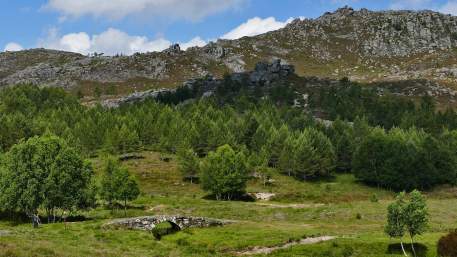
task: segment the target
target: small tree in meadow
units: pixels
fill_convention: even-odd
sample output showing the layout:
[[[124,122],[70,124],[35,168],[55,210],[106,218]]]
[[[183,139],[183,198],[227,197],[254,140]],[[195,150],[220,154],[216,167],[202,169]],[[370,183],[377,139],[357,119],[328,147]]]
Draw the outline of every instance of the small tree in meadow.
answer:
[[[419,191],[415,190],[410,194],[410,201],[405,201],[406,193],[402,192],[397,196],[396,201],[388,206],[387,224],[384,231],[391,237],[400,239],[403,252],[405,256],[408,256],[404,248],[402,239],[407,232],[410,237],[412,253],[416,256],[414,245],[414,237],[424,233],[428,224],[428,216],[429,216],[425,199]]]
[[[419,191],[415,190],[410,193],[410,199],[409,203],[405,206],[404,213],[405,217],[404,220],[406,229],[410,237],[411,241],[411,246],[414,254],[416,257],[416,253],[414,247],[414,236],[420,235],[424,233],[427,227],[429,219],[428,218],[429,214],[428,213],[426,201],[422,194]]]
[[[405,234],[404,211],[406,203],[405,200],[405,194],[404,192],[397,195],[395,202],[391,203],[388,207],[387,220],[387,224],[385,227],[385,233],[389,235],[392,238],[399,238],[402,250],[405,256],[407,256],[403,243],[403,238]]]
[[[104,172],[101,182],[101,187],[100,194],[101,198],[106,200],[111,207],[114,201],[123,201],[124,205],[124,211],[126,214],[127,201],[130,201],[136,199],[140,193],[139,189],[138,184],[133,176],[129,172],[126,168],[121,166],[118,160],[111,157],[107,159],[103,173]]]
[[[236,195],[244,192],[248,178],[245,155],[241,152],[235,152],[228,144],[220,147],[214,152],[210,152],[206,158],[203,161],[201,165],[201,183],[203,190],[215,195],[217,200],[225,199],[226,200],[232,200]]]

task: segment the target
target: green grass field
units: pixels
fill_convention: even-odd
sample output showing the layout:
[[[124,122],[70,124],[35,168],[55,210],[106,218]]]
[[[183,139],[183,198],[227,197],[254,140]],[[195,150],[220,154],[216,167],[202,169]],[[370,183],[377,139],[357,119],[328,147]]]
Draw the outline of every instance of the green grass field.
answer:
[[[238,252],[262,246],[276,246],[306,237],[319,236],[337,236],[335,240],[309,245],[298,245],[272,252],[269,256],[403,256],[400,252],[388,253],[389,245],[400,241],[389,239],[383,232],[387,205],[393,199],[394,193],[358,184],[351,175],[337,175],[334,180],[315,182],[301,182],[289,177],[277,174],[272,178],[276,181],[270,186],[263,187],[261,181],[251,181],[248,186],[248,192],[271,192],[277,194],[273,201],[241,202],[220,202],[204,199],[205,194],[197,185],[183,182],[177,168],[175,161],[166,162],[160,161],[160,153],[144,152],[145,159],[128,161],[124,163],[137,177],[143,193],[126,212],[128,217],[162,214],[179,214],[232,220],[236,222],[222,227],[184,230],[174,234],[165,236],[158,242],[149,232],[105,229],[101,226],[110,219],[124,216],[124,210],[112,211],[101,207],[81,214],[87,217],[88,221],[67,223],[45,224],[34,230],[30,223],[14,224],[10,221],[0,221],[0,256],[236,256]],[[425,235],[418,237],[417,241],[428,248],[424,256],[436,256],[436,243],[440,237],[452,229],[457,228],[457,190],[453,188],[443,188],[426,194],[431,215],[430,227]],[[99,166],[98,160],[94,160],[95,167]],[[378,202],[371,201],[375,194]]]

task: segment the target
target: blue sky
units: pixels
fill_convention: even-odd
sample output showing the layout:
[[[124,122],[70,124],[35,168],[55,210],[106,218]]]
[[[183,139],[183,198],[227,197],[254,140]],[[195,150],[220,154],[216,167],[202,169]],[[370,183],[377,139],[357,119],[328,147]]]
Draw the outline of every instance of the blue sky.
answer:
[[[159,51],[176,42],[181,43],[184,48],[196,45],[202,46],[209,41],[221,38],[228,38],[232,39],[261,33],[283,27],[293,18],[314,18],[345,5],[349,5],[357,9],[366,8],[374,10],[393,9],[431,9],[457,15],[457,0],[14,0],[0,0],[0,50],[18,50],[24,48],[44,47],[79,52],[85,54],[96,51],[111,54],[119,53],[130,54],[136,52]]]

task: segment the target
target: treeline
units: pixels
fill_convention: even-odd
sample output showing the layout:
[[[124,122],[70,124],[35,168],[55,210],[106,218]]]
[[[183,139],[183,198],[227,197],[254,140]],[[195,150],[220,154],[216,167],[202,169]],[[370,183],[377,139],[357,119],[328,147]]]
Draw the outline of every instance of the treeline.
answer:
[[[433,98],[429,96],[425,96],[420,99],[415,101],[410,98],[396,96],[386,93],[381,97],[375,88],[368,88],[346,80],[342,80],[339,84],[327,87],[323,87],[319,90],[311,95],[310,100],[310,104],[312,108],[317,109],[324,113],[330,120],[334,120],[338,118],[349,121],[353,121],[357,118],[364,117],[373,126],[380,126],[386,129],[397,127],[405,129],[413,127],[421,128],[430,133],[440,133],[445,129],[453,130],[457,128],[457,114],[453,109],[449,108],[444,111],[438,111]]]
[[[314,101],[313,106],[319,105],[321,109],[334,110],[335,121],[328,127],[318,122],[302,109],[291,107],[292,89],[285,86],[283,90],[275,87],[259,92],[259,88],[249,88],[227,81],[222,89],[218,89],[212,97],[179,103],[181,98],[186,99],[189,95],[184,91],[163,96],[157,101],[151,100],[114,109],[107,109],[100,106],[88,107],[81,105],[76,98],[70,96],[57,89],[26,86],[4,89],[0,93],[0,145],[4,152],[23,138],[50,133],[63,138],[85,156],[106,152],[116,154],[147,149],[175,153],[188,162],[189,178],[197,174],[195,161],[224,145],[229,145],[236,153],[242,153],[251,172],[264,171],[266,167],[275,169],[280,172],[301,179],[313,179],[329,176],[334,172],[353,172],[361,181],[394,190],[427,189],[439,184],[456,182],[456,146],[450,138],[455,138],[451,121],[449,126],[436,125],[445,115],[435,111],[433,102],[426,98],[420,106],[408,103],[410,115],[430,116],[433,121],[430,126],[415,122],[416,119],[402,117],[401,121],[411,121],[410,125],[397,127],[397,120],[389,116],[385,120],[373,114],[380,112],[384,100],[395,106],[404,106],[404,99],[375,96],[349,84],[347,90],[322,93],[328,101]],[[347,92],[358,91],[343,105],[359,110],[341,115],[341,110],[335,106],[344,106],[330,102],[330,97],[337,97],[339,102],[345,102]],[[370,103],[376,107],[376,112],[362,107]],[[356,99],[360,95],[368,94],[370,100]],[[453,112],[449,111],[449,117],[453,117]]]

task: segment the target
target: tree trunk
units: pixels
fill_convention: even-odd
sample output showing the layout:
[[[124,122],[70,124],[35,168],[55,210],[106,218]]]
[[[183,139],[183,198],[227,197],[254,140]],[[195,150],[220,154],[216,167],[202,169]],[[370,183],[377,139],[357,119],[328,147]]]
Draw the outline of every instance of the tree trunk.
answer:
[[[402,240],[400,241],[402,242],[400,242],[403,253],[406,257],[408,257],[408,256],[404,248],[404,246]]]
[[[417,257],[416,252],[414,246],[414,241],[412,235],[411,237],[411,246],[414,256]]]
[[[33,228],[38,228],[41,223],[38,214],[34,214],[36,213],[32,214],[32,218]]]
[[[124,214],[125,218],[127,215],[126,215],[127,201],[128,200],[124,199]]]

